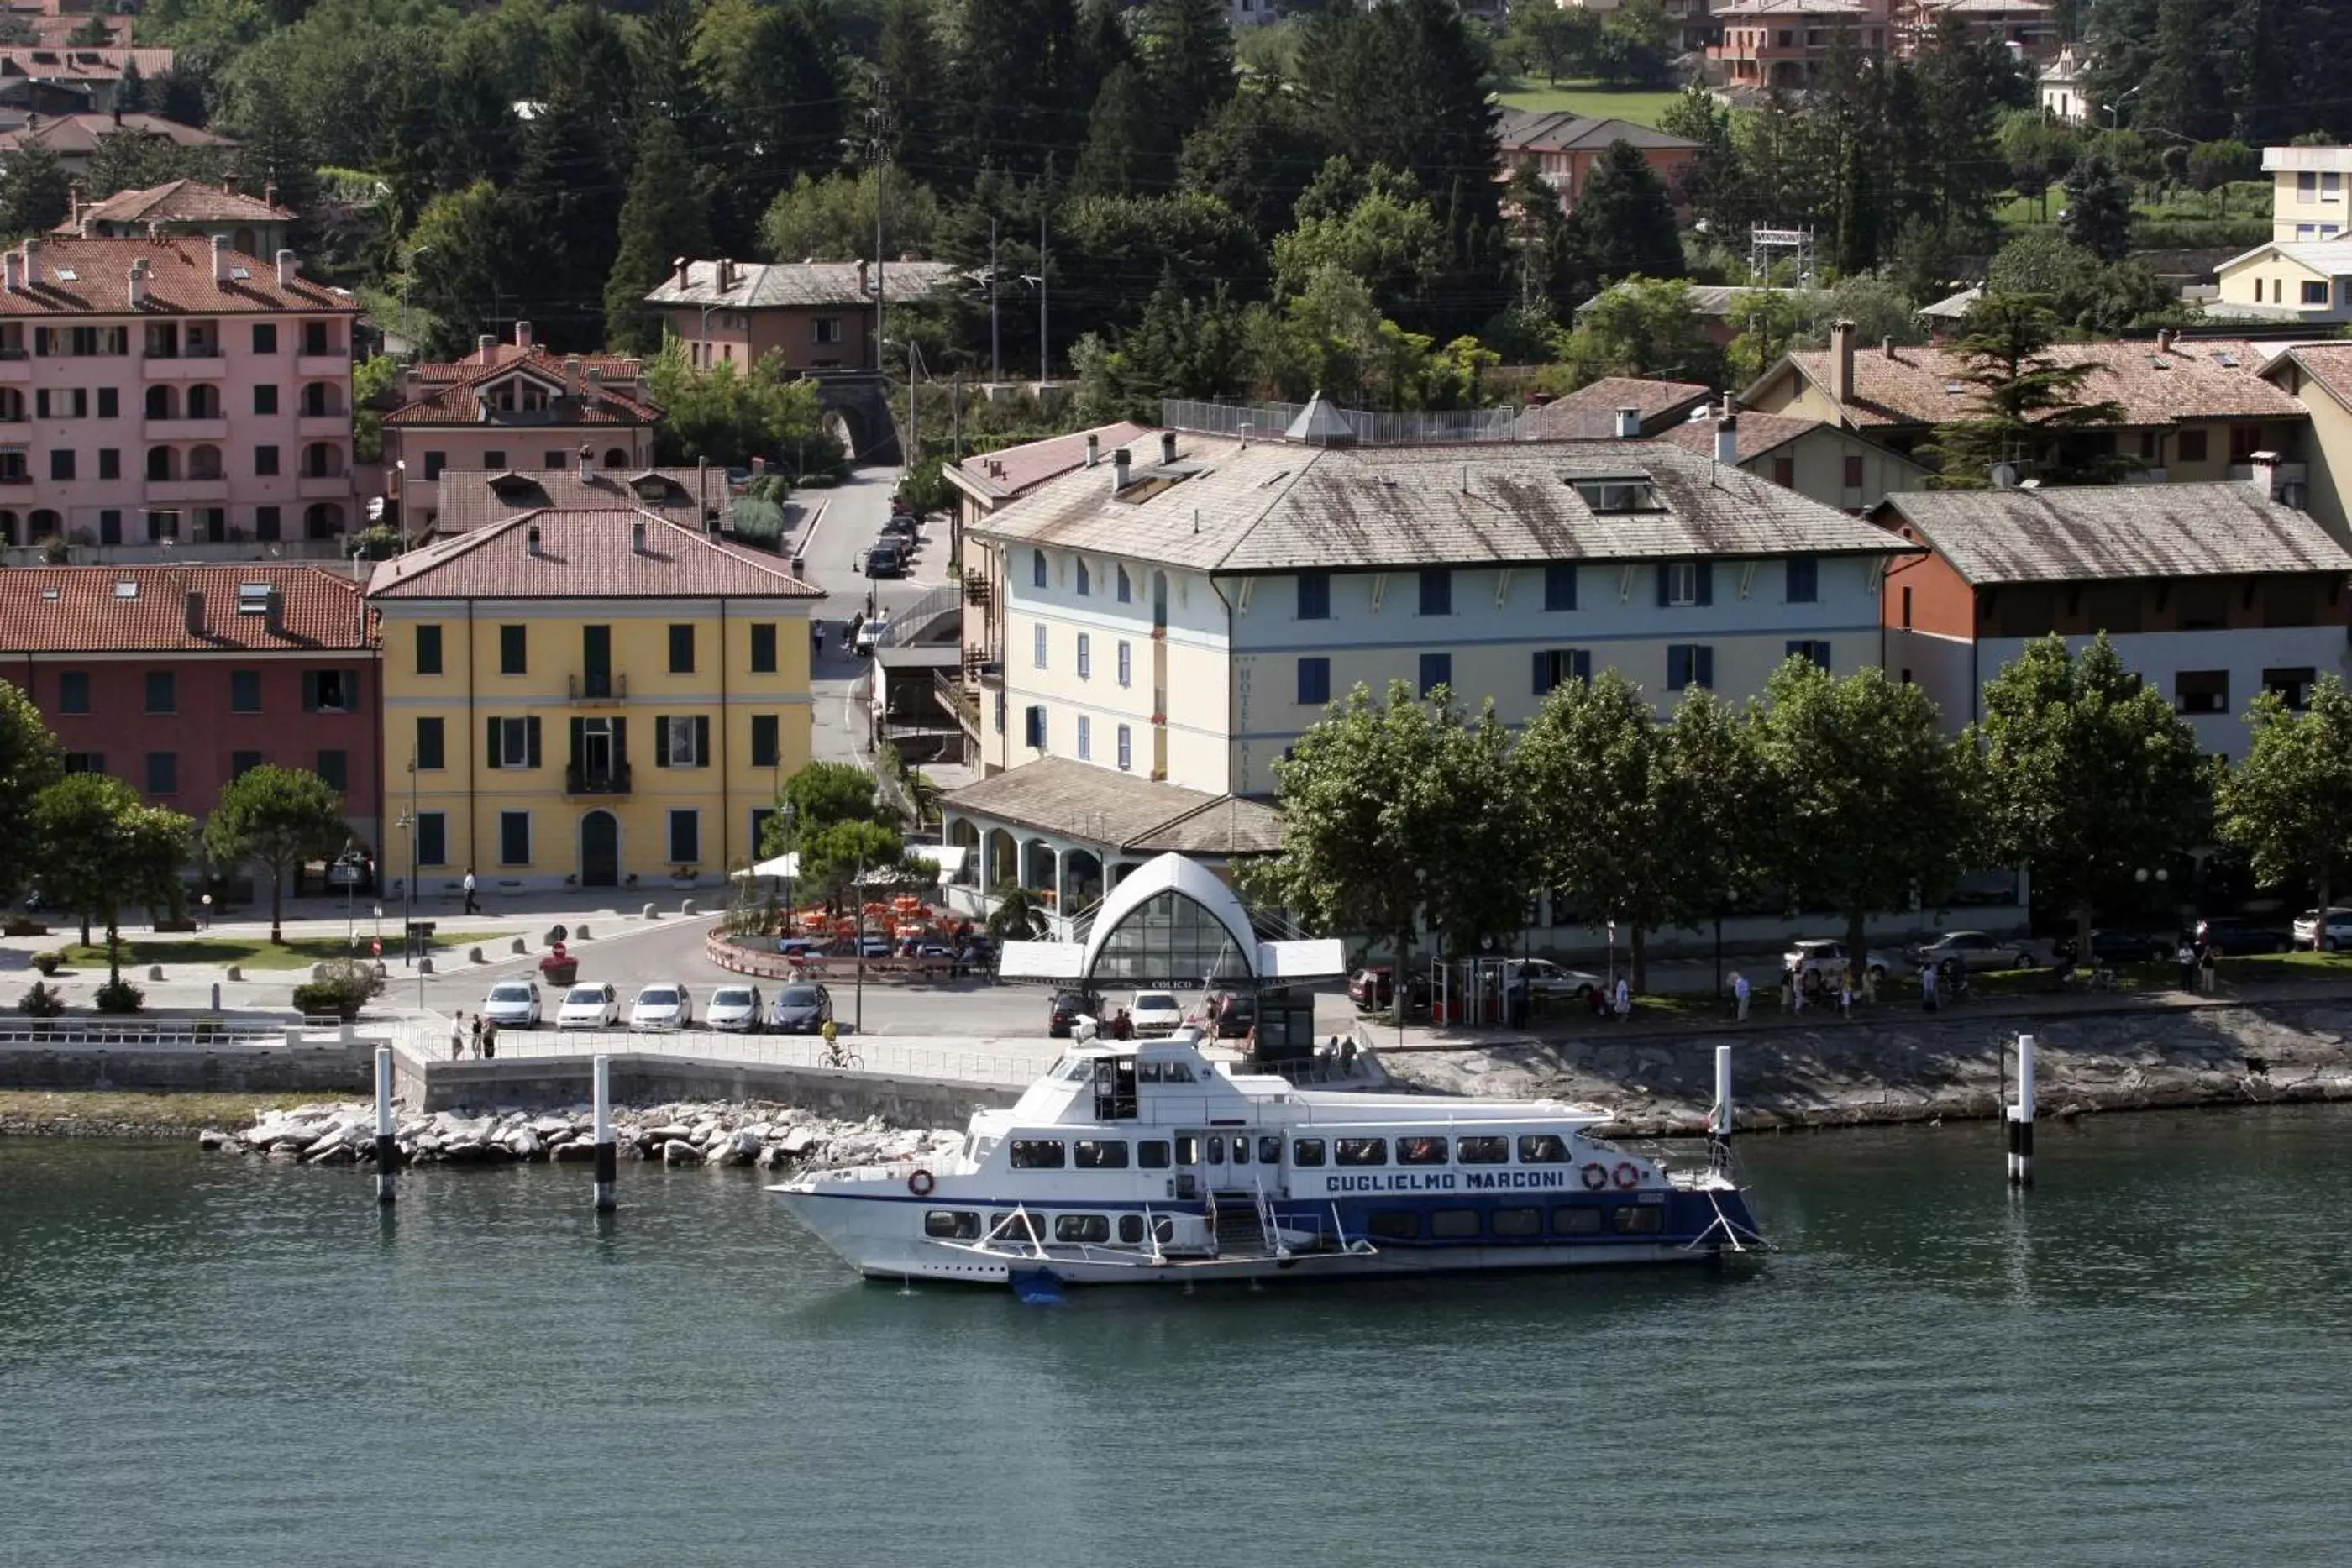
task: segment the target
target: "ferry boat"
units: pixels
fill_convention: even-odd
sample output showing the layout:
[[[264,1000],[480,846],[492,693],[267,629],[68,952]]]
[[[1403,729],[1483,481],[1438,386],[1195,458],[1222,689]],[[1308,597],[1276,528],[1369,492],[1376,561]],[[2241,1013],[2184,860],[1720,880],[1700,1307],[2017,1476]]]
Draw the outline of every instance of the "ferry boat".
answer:
[[[1682,1169],[1591,1135],[1605,1113],[1568,1104],[1303,1088],[1205,1056],[1198,1032],[1189,1028],[1169,1040],[1080,1042],[1010,1108],[978,1111],[951,1157],[804,1173],[768,1189],[820,1239],[867,1277],[1013,1285],[1131,1283],[1706,1261],[1765,1248],[1719,1137],[1703,1166]],[[1718,1063],[1717,1124],[1727,1125],[1728,1062]]]

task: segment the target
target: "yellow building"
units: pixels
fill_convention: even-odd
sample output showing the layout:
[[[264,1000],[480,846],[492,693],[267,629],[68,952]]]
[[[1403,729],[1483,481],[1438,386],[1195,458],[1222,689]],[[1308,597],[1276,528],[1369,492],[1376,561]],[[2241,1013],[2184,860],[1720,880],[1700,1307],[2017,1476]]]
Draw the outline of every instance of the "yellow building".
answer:
[[[808,603],[823,594],[792,576],[782,562],[637,510],[532,511],[449,538],[385,563],[368,590],[383,624],[384,761],[388,813],[405,812],[412,828],[387,833],[387,860],[395,876],[412,869],[421,887],[474,872],[484,887],[514,889],[717,882],[753,857],[778,784],[811,758]]]

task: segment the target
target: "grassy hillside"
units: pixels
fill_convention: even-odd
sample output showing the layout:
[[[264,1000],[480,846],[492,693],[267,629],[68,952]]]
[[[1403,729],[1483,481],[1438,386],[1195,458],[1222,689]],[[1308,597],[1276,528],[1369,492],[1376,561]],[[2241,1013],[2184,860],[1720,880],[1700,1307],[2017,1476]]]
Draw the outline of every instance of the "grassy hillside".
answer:
[[[1507,107],[1541,111],[1566,110],[1591,117],[1612,117],[1655,127],[1665,110],[1681,97],[1679,90],[1611,88],[1591,82],[1565,81],[1555,87],[1533,81],[1499,95]]]

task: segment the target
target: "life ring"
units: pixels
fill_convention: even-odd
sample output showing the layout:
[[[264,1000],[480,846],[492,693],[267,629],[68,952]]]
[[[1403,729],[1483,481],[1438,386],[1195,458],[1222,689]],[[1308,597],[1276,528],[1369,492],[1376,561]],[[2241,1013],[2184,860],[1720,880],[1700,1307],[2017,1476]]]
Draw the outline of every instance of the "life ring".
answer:
[[[1640,1178],[1640,1171],[1631,1161],[1621,1161],[1615,1166],[1613,1174],[1615,1184],[1620,1189],[1629,1189],[1638,1185]]]
[[[1586,1189],[1597,1191],[1606,1186],[1609,1178],[1606,1169],[1599,1163],[1587,1163],[1581,1168],[1581,1179]]]
[[[918,1168],[908,1178],[908,1190],[918,1197],[928,1197],[934,1189],[936,1184],[933,1176],[928,1169]]]

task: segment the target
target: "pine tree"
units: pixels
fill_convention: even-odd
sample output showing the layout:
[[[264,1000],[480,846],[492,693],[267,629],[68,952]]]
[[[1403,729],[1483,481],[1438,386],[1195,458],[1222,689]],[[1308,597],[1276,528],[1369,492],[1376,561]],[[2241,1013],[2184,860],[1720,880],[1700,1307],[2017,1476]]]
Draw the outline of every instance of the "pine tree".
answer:
[[[2008,183],[2007,162],[2000,157],[1995,135],[2000,68],[1988,55],[1986,46],[1970,40],[1959,17],[1947,11],[1916,60],[1922,131],[1933,155],[1933,213],[1927,214],[1948,240],[1975,246],[1990,234],[1993,196]]]
[[[1971,308],[1952,351],[1966,366],[1957,379],[1978,389],[1974,414],[1937,426],[1934,444],[1924,452],[1940,460],[1939,488],[1977,488],[1989,485],[1996,465],[2015,464],[2046,483],[2110,483],[2129,470],[2133,464],[2108,449],[2084,455],[2067,451],[2065,437],[2120,423],[2123,411],[2113,402],[2084,402],[2081,388],[2102,367],[2094,361],[2063,364],[2049,354],[2058,322],[2041,296],[1987,293]]]
[[[1216,196],[1250,224],[1266,245],[1294,222],[1297,204],[1328,154],[1308,111],[1288,92],[1253,86],[1243,89],[1185,141],[1178,162],[1181,188]]]
[[[146,112],[148,106],[148,92],[144,79],[133,57],[125,59],[122,72],[113,94],[112,108],[121,113]]]
[[[944,70],[929,0],[887,0],[877,47],[880,88],[895,121],[890,140],[891,160],[926,184],[940,184],[949,177],[945,144],[947,127],[943,110]]]
[[[1072,0],[961,0],[953,35],[951,95],[960,107],[961,162],[969,168],[993,167],[1024,179],[1038,177],[1056,162],[1055,152],[1080,145],[1094,100],[1077,96],[1087,70],[1078,41],[1078,17]],[[1066,171],[1066,152],[1058,160]]]
[[[278,204],[299,214],[310,211],[317,202],[316,159],[311,142],[282,89],[275,80],[257,74],[240,85],[235,124],[240,145],[239,171],[248,184],[258,182],[275,185]]]
[[[1164,137],[1167,123],[1141,68],[1132,64],[1122,64],[1109,73],[1095,100],[1087,137],[1073,174],[1072,191],[1079,194],[1147,193],[1165,188],[1168,182],[1171,149]]]
[[[2128,252],[2131,217],[2129,189],[2105,152],[2093,152],[2075,166],[2063,183],[2067,204],[2061,220],[2061,228],[2068,239],[2107,262],[2121,261]]]
[[[1163,133],[1171,147],[1204,123],[1234,95],[1235,86],[1234,45],[1223,0],[1147,0],[1141,14],[1142,49]]]
[[[1685,277],[1686,270],[1678,229],[1665,186],[1637,149],[1622,141],[1612,142],[1595,165],[1570,216],[1587,279],[1594,289],[1634,275],[1661,279]]]
[[[604,294],[607,341],[616,349],[648,356],[660,349],[662,319],[645,303],[645,296],[667,276],[675,256],[698,257],[709,254],[709,243],[703,204],[698,198],[684,140],[669,120],[650,115],[639,140],[636,160],[619,219],[618,250]]]
[[[2158,0],[2153,42],[2146,75],[2137,87],[2139,100],[2132,119],[2135,125],[2157,127],[2192,142],[2218,140],[2231,132],[2225,70],[2228,55],[2224,40],[2224,0]]]
[[[548,345],[583,352],[602,346],[605,336],[601,300],[614,263],[623,172],[606,109],[579,89],[561,84],[544,97],[528,128],[521,166],[509,193],[545,263],[519,278],[517,315],[532,322]]]
[[[9,239],[47,233],[68,216],[71,200],[71,179],[46,141],[30,139],[0,167],[0,229]]]

